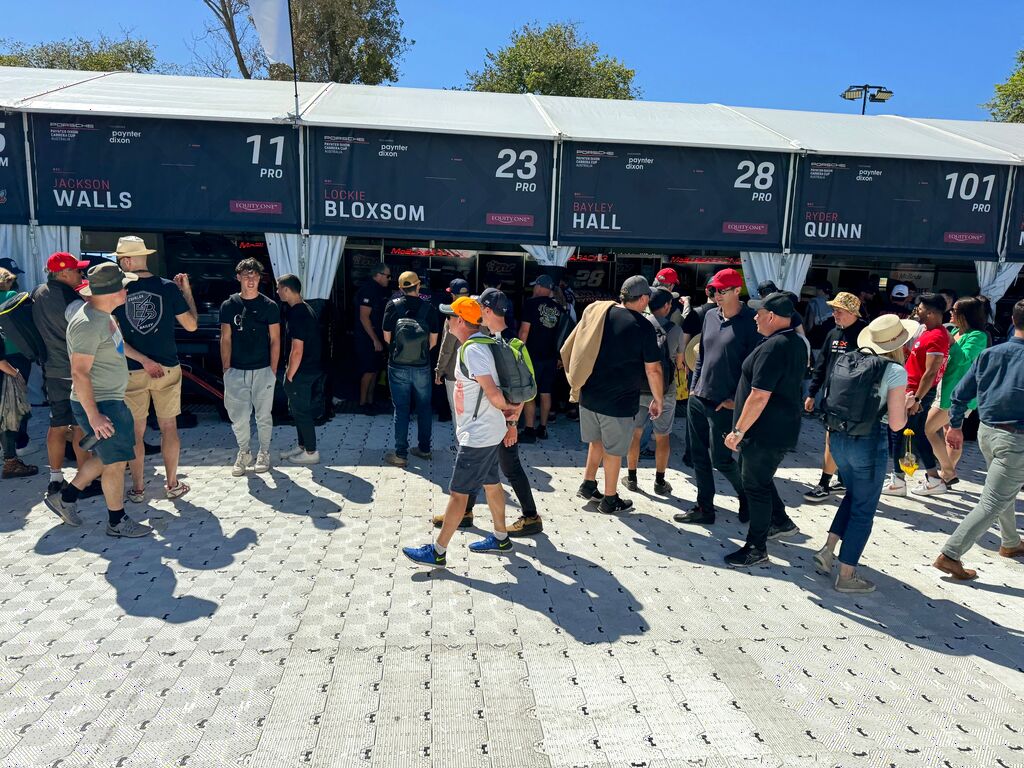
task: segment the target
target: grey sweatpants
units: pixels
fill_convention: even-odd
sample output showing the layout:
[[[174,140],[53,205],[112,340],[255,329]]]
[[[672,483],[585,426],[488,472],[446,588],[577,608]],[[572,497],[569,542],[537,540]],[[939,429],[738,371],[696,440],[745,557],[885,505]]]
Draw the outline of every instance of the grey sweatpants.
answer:
[[[997,429],[982,423],[978,433],[978,444],[987,463],[987,473],[983,490],[976,506],[964,519],[947,541],[942,550],[944,555],[958,561],[994,523],[998,521],[1002,547],[1014,548],[1021,543],[1021,538],[1016,529],[1015,512],[1016,497],[1024,484],[1024,434],[1016,434]]]
[[[249,453],[251,440],[251,416],[254,411],[260,450],[269,452],[273,427],[272,412],[276,379],[270,366],[261,369],[249,370],[228,369],[224,377],[224,405],[229,417],[239,450]]]

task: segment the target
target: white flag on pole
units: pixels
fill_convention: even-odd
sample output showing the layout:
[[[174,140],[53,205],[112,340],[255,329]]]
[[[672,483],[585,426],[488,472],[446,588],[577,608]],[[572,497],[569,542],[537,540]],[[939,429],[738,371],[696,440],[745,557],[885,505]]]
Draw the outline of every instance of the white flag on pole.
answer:
[[[294,69],[294,61],[288,0],[249,0],[250,12],[264,51],[269,61],[275,63],[286,64]]]

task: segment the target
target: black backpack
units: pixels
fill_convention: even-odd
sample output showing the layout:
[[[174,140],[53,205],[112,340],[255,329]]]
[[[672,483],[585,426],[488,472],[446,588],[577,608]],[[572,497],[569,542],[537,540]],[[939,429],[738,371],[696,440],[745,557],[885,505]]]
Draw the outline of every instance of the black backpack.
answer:
[[[420,307],[414,317],[404,316],[397,320],[391,342],[390,359],[392,364],[404,366],[417,366],[426,365],[429,360],[429,330],[427,321],[431,307],[428,302],[421,300]],[[395,304],[400,305],[400,311],[406,311],[404,296],[394,300]]]
[[[654,325],[658,341],[658,345],[661,356],[661,362],[664,390],[664,394],[675,391],[677,386],[675,379],[675,362],[670,358],[668,347],[668,336],[667,332],[660,322],[656,321]],[[646,394],[652,394],[645,374],[641,381],[641,391]]]
[[[0,305],[0,330],[5,338],[11,341],[26,358],[41,365],[46,361],[47,354],[46,347],[35,325],[32,314],[34,300],[28,292],[21,292],[11,297]]]
[[[823,419],[829,431],[845,433],[852,436],[868,436],[878,423],[886,404],[887,394],[877,391],[888,366],[896,364],[879,356],[869,349],[849,350],[840,356],[832,368],[825,385],[823,407]]]

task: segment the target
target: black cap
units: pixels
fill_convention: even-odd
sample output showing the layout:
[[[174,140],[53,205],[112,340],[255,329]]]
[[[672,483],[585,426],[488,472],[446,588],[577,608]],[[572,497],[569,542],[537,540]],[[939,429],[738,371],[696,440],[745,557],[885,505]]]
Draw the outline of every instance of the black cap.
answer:
[[[496,288],[487,288],[476,298],[481,307],[485,307],[490,309],[497,315],[504,316],[511,307],[511,302],[505,294]]]
[[[755,311],[763,309],[783,317],[792,317],[795,313],[795,307],[791,299],[790,295],[784,292],[774,292],[759,300],[752,300],[748,301],[748,306]]]
[[[0,267],[7,269],[9,271],[16,276],[20,274],[24,274],[24,270],[20,269],[16,262],[10,258],[0,258]]]
[[[653,287],[649,303],[649,308],[652,312],[662,308],[672,302],[674,298],[678,298],[678,294],[672,292],[662,287]]]
[[[539,286],[550,290],[554,290],[555,286],[554,278],[550,275],[546,274],[540,274],[530,285],[531,287],[535,286]]]

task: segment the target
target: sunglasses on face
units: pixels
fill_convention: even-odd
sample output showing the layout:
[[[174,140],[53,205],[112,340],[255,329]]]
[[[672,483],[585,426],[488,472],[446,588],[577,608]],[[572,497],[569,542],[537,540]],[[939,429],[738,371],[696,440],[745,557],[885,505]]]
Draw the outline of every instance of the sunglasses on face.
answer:
[[[718,289],[713,286],[708,286],[707,291],[710,296],[719,295],[725,295],[732,291],[737,290],[736,288],[730,288]]]

